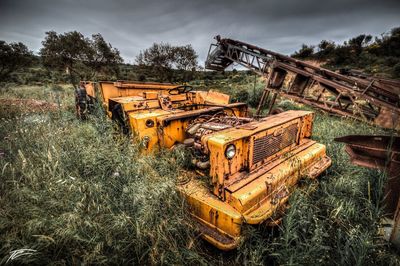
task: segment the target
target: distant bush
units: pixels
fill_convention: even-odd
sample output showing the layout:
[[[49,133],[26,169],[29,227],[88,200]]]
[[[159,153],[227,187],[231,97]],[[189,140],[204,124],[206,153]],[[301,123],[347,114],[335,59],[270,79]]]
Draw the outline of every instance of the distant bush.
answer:
[[[61,73],[67,73],[69,78],[69,83],[76,85],[81,80],[87,80],[104,75],[109,76],[118,74],[119,64],[123,64],[123,60],[118,49],[114,48],[108,43],[104,39],[101,34],[93,34],[90,38],[86,37],[81,33],[76,31],[72,31],[60,34],[54,31],[48,31],[45,38],[42,42],[43,46],[40,51],[42,62],[45,67]]]
[[[393,71],[393,76],[398,77],[396,78],[400,78],[400,62],[398,63],[395,65],[394,64]]]
[[[140,52],[135,60],[139,67],[146,67],[150,72],[152,76],[163,82],[172,82],[177,81],[184,82],[192,80],[198,64],[197,59],[199,57],[191,45],[177,46],[173,46],[167,43],[153,43],[152,46]]]
[[[232,101],[235,102],[247,102],[249,101],[250,95],[248,91],[246,90],[242,89],[238,91],[232,96]]]
[[[26,45],[20,42],[16,43],[7,43],[4,41],[0,40],[0,81],[7,81],[10,77],[15,71],[21,70],[31,65],[34,60],[32,51],[30,51]]]
[[[299,51],[295,52],[292,56],[296,58],[303,59],[309,58],[313,56],[314,52],[314,48],[313,46],[309,46],[305,44],[302,44],[302,46]]]
[[[389,32],[373,40],[371,35],[362,34],[352,38],[342,44],[336,44],[332,41],[322,40],[316,50],[311,46],[303,44],[301,48],[292,55],[293,57],[301,59],[311,59],[326,62],[326,67],[331,69],[350,68],[357,68],[373,74],[391,75],[393,77],[399,77],[396,70],[392,69],[400,60],[400,27],[394,28]]]

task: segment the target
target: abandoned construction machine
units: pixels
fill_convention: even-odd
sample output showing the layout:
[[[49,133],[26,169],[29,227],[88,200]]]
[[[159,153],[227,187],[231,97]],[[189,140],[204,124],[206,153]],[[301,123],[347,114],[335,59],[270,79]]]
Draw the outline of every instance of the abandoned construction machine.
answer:
[[[229,104],[229,96],[224,94],[212,91],[195,91],[189,86],[164,83],[152,83],[120,81],[114,82],[101,81],[103,82],[81,82],[80,87],[76,89],[76,108],[78,117],[84,118],[97,98],[100,99],[102,105],[108,116],[120,126],[122,132],[126,134],[130,133],[139,139],[144,146],[144,151],[151,151],[155,148],[161,147],[170,148],[178,143],[183,143],[186,137],[185,130],[194,117],[211,115],[221,116],[221,113],[236,118],[235,123],[241,123],[241,121],[247,114],[247,106],[243,103],[237,103]]]
[[[243,42],[216,36],[217,44],[211,44],[206,62],[206,68],[212,70],[222,70],[235,63],[239,64],[267,78],[266,86],[259,104],[256,115],[260,115],[266,104],[270,114],[278,94],[301,103],[315,107],[332,114],[349,117],[377,125],[381,127],[400,130],[400,81],[373,77],[364,74],[358,71],[343,71],[339,73],[268,50]]]
[[[203,238],[222,250],[235,249],[241,238],[241,229],[243,224],[259,224],[265,222],[272,225],[279,220],[286,206],[289,196],[301,178],[316,178],[332,164],[324,145],[317,143],[311,139],[314,114],[308,111],[289,111],[266,117],[251,118],[247,116],[247,106],[243,103],[229,103],[229,95],[211,91],[195,91],[191,86],[155,83],[124,82],[82,82],[77,94],[86,96],[85,100],[77,103],[78,113],[85,109],[85,104],[93,100],[97,91],[98,96],[109,116],[125,130],[138,138],[143,144],[143,149],[148,152],[161,148],[183,147],[192,158],[192,166],[182,172],[182,176],[177,183],[177,189],[186,198],[192,215]]]

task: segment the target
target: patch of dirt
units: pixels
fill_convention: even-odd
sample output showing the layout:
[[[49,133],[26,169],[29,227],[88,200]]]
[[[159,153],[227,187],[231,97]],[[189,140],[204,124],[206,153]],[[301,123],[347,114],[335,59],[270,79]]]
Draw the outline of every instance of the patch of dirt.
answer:
[[[320,67],[326,63],[326,61],[312,60],[303,60],[309,64],[314,65],[312,66]]]
[[[25,112],[37,112],[54,111],[58,108],[57,104],[47,102],[47,101],[31,99],[17,99],[11,98],[3,99],[5,98],[0,98],[0,106],[2,106],[2,109],[7,109],[7,107],[16,107],[21,110]]]

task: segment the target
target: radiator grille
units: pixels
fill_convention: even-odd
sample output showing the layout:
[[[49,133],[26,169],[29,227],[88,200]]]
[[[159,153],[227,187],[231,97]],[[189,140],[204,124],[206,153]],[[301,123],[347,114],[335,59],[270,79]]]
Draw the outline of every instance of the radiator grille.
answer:
[[[282,134],[275,136],[272,134],[254,140],[253,149],[253,153],[252,164],[254,165],[263,160],[273,155],[283,149],[295,143],[298,129],[298,124],[296,123],[284,129],[283,130]]]

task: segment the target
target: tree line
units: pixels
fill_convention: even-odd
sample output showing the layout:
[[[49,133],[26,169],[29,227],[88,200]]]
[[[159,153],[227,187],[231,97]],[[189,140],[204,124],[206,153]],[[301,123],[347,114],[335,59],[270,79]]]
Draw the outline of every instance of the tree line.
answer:
[[[359,69],[372,74],[385,74],[394,78],[400,78],[400,27],[396,27],[387,33],[385,33],[378,37],[374,37],[370,35],[362,34],[350,39],[342,44],[337,44],[333,41],[323,40],[317,45],[309,45],[303,44],[301,48],[291,56],[301,59],[310,59],[324,62],[325,66],[332,69],[354,68]]]
[[[120,51],[105,40],[101,34],[94,34],[90,37],[86,37],[81,33],[77,31],[73,31],[60,34],[54,31],[49,31],[42,42],[42,46],[37,57],[25,44],[20,42],[16,43],[8,43],[4,41],[0,41],[0,81],[6,81],[10,79],[12,74],[38,64],[50,71],[55,71],[65,76],[70,83],[76,86],[80,80],[91,80],[99,78],[110,79],[119,79],[122,77],[120,71],[124,61],[120,54]],[[142,75],[139,79],[146,80],[146,75],[157,76],[158,81],[174,81],[177,71],[183,79],[190,79],[192,74],[197,68],[197,60],[198,56],[191,45],[177,46],[173,46],[167,43],[154,43],[151,47],[140,52],[135,61],[138,66],[147,71],[142,71]]]
[[[155,43],[150,47],[140,52],[134,61],[136,65],[125,64],[119,50],[106,41],[101,34],[94,34],[88,37],[77,31],[73,31],[60,34],[54,31],[48,31],[45,36],[39,54],[35,55],[26,45],[20,42],[9,43],[0,40],[0,81],[6,81],[12,78],[13,73],[20,72],[38,65],[40,69],[44,68],[49,73],[57,73],[65,81],[75,85],[81,80],[106,79],[110,80],[121,79],[135,79],[143,81],[148,80],[166,82],[176,82],[189,81],[195,78],[196,70],[198,66],[198,55],[191,45],[176,46],[166,43]],[[350,39],[342,44],[337,44],[333,41],[323,40],[317,45],[304,45],[291,56],[295,58],[317,60],[323,62],[324,66],[332,69],[355,68],[374,74],[383,74],[396,78],[400,78],[400,26],[378,37],[363,34]],[[40,73],[35,73],[36,76],[41,77]]]

